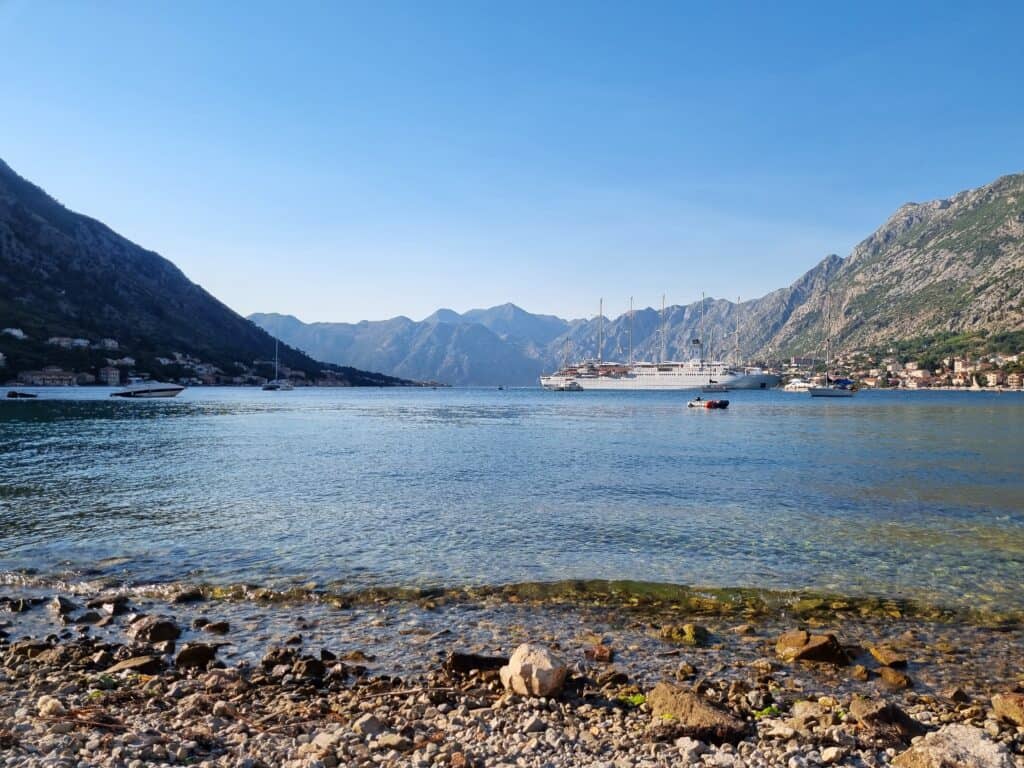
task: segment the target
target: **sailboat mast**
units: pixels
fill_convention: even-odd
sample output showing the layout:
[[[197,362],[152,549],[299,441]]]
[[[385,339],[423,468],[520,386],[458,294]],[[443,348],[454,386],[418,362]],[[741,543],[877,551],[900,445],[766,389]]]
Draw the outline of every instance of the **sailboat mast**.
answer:
[[[633,361],[633,296],[630,297],[629,320],[629,339],[628,343],[629,347],[628,356],[628,360],[630,367],[632,367]]]
[[[598,366],[602,363],[603,347],[603,297],[599,301],[599,333],[597,357]]]
[[[278,367],[279,367],[278,349],[279,341],[275,336],[275,375],[274,377],[275,381],[279,379]]]
[[[736,318],[734,324],[735,346],[735,363],[738,367],[740,364],[739,340],[738,327],[738,309],[740,302],[740,298],[738,295],[736,304],[737,312]]]
[[[830,293],[826,293],[825,302],[825,385],[829,385],[830,350]]]
[[[665,362],[666,358],[667,341],[666,336],[666,320],[665,297],[664,293],[662,299],[661,322],[661,362]]]
[[[700,322],[700,360],[702,367],[705,359],[704,348],[705,335],[704,316],[705,295],[702,291]]]

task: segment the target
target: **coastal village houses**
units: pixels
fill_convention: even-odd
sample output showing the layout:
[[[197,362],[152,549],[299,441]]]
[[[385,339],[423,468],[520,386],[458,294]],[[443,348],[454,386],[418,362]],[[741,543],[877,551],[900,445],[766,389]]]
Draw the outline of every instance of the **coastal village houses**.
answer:
[[[121,372],[117,367],[111,366],[106,366],[99,369],[98,374],[98,382],[102,385],[115,387],[120,385],[121,381]]]
[[[31,386],[73,386],[77,384],[76,373],[65,371],[55,366],[48,366],[39,371],[23,371],[18,374],[19,383]]]

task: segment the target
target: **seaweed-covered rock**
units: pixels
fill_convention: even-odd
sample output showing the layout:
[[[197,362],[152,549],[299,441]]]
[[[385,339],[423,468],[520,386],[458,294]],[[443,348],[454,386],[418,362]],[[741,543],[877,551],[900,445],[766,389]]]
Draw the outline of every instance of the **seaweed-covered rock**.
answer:
[[[710,638],[710,633],[705,627],[691,623],[681,625],[669,624],[662,627],[660,633],[661,638],[670,642],[694,646],[703,646],[707,644]]]

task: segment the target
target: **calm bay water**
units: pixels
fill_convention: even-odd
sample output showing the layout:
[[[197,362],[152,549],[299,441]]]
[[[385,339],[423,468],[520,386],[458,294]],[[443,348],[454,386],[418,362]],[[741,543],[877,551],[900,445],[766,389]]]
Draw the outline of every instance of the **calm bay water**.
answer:
[[[193,389],[170,401],[111,401],[106,389],[44,390],[37,402],[0,401],[0,573],[31,569],[40,574],[98,574],[135,583],[184,580],[281,586],[311,581],[335,589],[406,585],[449,586],[579,578],[626,578],[697,585],[829,590],[846,594],[909,597],[947,605],[1024,609],[1024,394],[864,392],[852,400],[828,401],[777,392],[731,392],[728,412],[686,410],[687,393],[547,393],[536,390],[302,390],[277,394],[248,389]]]

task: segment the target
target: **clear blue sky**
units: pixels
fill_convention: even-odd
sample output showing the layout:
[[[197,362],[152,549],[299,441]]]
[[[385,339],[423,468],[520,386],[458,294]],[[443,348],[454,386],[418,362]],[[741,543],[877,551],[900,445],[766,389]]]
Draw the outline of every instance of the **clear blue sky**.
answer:
[[[634,295],[639,306],[716,295],[750,297],[787,284],[829,252],[845,254],[904,201],[938,198],[1024,168],[1024,2],[957,3],[411,2],[156,2],[0,0],[0,158],[67,204],[171,259],[195,280],[239,312],[281,311],[309,320],[360,320],[404,314],[420,319],[441,305],[459,310],[511,301],[533,311],[575,316],[594,313],[599,296],[613,315]]]

